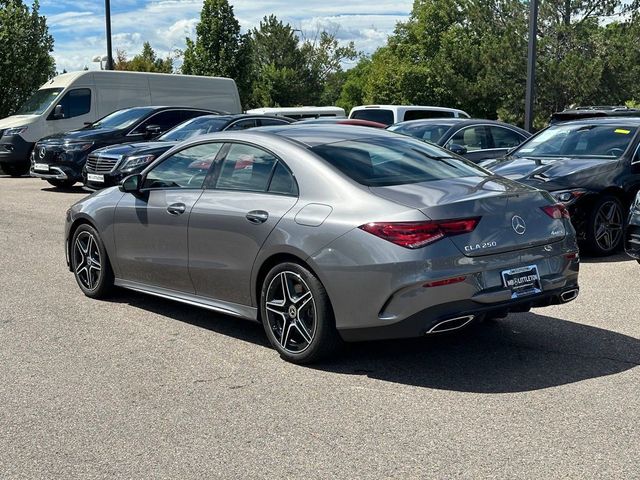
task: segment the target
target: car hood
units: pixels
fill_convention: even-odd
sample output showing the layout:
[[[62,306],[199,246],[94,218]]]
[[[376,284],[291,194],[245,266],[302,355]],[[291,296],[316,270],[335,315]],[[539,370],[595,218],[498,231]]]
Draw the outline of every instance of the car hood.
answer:
[[[583,177],[588,177],[600,174],[614,168],[619,159],[597,158],[564,157],[544,158],[535,158],[523,157],[521,158],[507,158],[489,162],[483,162],[482,166],[497,174],[510,179],[530,183],[536,183],[557,182],[577,174]]]
[[[40,142],[51,143],[82,141],[94,141],[109,140],[123,136],[125,132],[123,130],[105,129],[80,129],[52,135],[41,139]]]
[[[0,120],[0,129],[5,129],[15,127],[27,126],[34,122],[40,116],[34,115],[14,115],[1,119]]]
[[[116,156],[126,157],[135,155],[139,155],[155,153],[159,151],[166,151],[179,142],[137,142],[135,143],[120,144],[102,148],[95,151],[98,153]]]

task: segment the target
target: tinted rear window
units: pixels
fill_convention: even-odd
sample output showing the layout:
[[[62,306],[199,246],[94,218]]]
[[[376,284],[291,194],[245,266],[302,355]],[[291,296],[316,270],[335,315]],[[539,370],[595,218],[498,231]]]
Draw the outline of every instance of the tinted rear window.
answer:
[[[367,120],[382,123],[388,125],[395,123],[393,111],[386,109],[366,109],[364,110],[358,110],[352,113],[350,118],[355,119]]]
[[[422,119],[439,118],[450,118],[454,117],[454,112],[435,110],[426,110],[409,110],[405,112],[403,120],[406,121]]]
[[[486,176],[487,172],[466,161],[453,156],[444,149],[415,140],[404,138],[379,137],[314,146],[311,150],[350,178],[365,186],[388,186],[472,176]]]

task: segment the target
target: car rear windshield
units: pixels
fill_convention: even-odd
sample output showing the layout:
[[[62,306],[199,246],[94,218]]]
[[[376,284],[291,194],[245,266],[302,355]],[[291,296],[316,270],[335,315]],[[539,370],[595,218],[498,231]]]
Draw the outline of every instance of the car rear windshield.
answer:
[[[55,101],[63,90],[63,88],[45,88],[37,91],[28,99],[16,113],[18,115],[40,115]]]
[[[365,186],[388,186],[432,181],[453,178],[489,175],[486,171],[463,159],[453,156],[445,150],[439,147],[403,137],[394,138],[384,137],[345,141],[311,147],[312,151],[351,179]]]
[[[530,140],[526,142],[510,156],[517,158],[524,157],[602,157],[619,158],[625,152],[637,131],[637,127],[610,125],[587,125],[582,124],[564,124],[551,126]]]
[[[133,107],[135,108],[122,109],[114,112],[91,124],[88,128],[93,129],[111,129],[118,130],[127,128],[146,116],[154,110],[152,107]]]
[[[182,141],[192,137],[222,130],[229,122],[228,119],[205,117],[198,117],[183,123],[165,133],[165,134],[157,139],[161,141]]]
[[[451,127],[451,125],[447,125],[428,123],[430,124],[420,124],[416,125],[408,124],[399,124],[389,127],[388,130],[407,135],[417,138],[435,143],[437,143]]]
[[[386,125],[390,125],[394,123],[394,115],[392,110],[384,109],[378,109],[376,108],[372,109],[366,109],[354,111],[349,118],[358,119],[372,121],[385,124]]]

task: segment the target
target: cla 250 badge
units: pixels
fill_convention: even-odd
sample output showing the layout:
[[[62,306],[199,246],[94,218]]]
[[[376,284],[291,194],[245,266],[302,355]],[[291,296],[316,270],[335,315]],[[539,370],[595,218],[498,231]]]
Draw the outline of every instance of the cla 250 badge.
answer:
[[[489,248],[493,248],[497,246],[497,242],[495,241],[491,241],[489,242],[484,242],[471,245],[466,245],[464,248],[465,252],[472,252],[478,250]]]

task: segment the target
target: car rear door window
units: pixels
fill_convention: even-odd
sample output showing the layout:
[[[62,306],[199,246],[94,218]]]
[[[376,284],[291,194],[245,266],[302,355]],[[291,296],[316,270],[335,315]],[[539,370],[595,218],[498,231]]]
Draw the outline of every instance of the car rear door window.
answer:
[[[266,118],[264,119],[260,119],[259,121],[261,126],[267,126],[284,125],[289,124],[289,122],[285,120],[272,119],[268,119]]]
[[[268,190],[269,193],[274,193],[286,195],[292,195],[297,196],[298,192],[297,186],[292,174],[289,171],[281,162],[278,162],[273,173]]]
[[[148,172],[145,178],[143,188],[148,189],[159,189],[174,188],[197,189],[202,188],[205,179],[216,157],[220,151],[223,144],[219,142],[196,145],[186,148],[172,155],[163,161]]]
[[[468,152],[482,150],[490,148],[489,145],[489,140],[485,126],[476,126],[474,127],[468,127],[461,130],[454,134],[451,139],[447,142],[447,146],[458,145],[465,147]]]
[[[488,126],[489,130],[491,134],[493,141],[493,148],[512,148],[519,145],[525,138],[524,136],[510,129],[498,126]]]
[[[242,130],[246,129],[253,128],[256,126],[256,120],[254,119],[248,119],[244,120],[241,120],[231,124],[230,126],[225,129],[226,130]]]
[[[259,148],[244,144],[232,144],[222,163],[215,187],[216,189],[251,191],[256,192],[267,192],[273,169],[278,161],[275,156]]]

